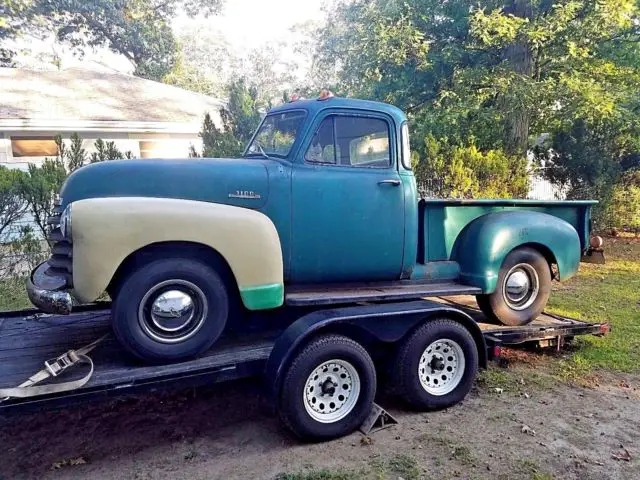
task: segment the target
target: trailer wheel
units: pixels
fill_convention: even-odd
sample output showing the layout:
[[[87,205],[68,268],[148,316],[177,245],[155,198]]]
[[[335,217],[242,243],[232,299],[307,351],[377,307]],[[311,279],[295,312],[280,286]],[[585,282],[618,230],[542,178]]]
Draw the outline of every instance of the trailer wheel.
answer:
[[[496,290],[492,294],[476,296],[478,305],[485,315],[491,319],[510,326],[519,326],[528,324],[541,314],[549,298],[552,280],[549,265],[543,255],[531,248],[523,247],[514,250],[507,255],[499,272]]]
[[[414,407],[427,410],[446,408],[459,402],[467,395],[471,388],[477,372],[479,358],[477,346],[470,332],[460,323],[447,319],[430,320],[412,333],[400,346],[395,367],[395,371],[400,396]]]
[[[325,440],[343,436],[350,433],[360,426],[371,410],[376,389],[376,374],[374,364],[366,350],[358,343],[346,337],[338,335],[324,335],[313,340],[301,351],[297,354],[284,374],[279,394],[278,408],[279,414],[285,424],[299,437],[306,440]]]
[[[117,292],[112,307],[112,322],[115,334],[123,346],[134,355],[148,362],[169,362],[195,356],[208,349],[220,336],[226,324],[229,310],[229,301],[225,284],[215,269],[194,259],[182,258],[170,258],[152,261],[132,272],[123,282]]]

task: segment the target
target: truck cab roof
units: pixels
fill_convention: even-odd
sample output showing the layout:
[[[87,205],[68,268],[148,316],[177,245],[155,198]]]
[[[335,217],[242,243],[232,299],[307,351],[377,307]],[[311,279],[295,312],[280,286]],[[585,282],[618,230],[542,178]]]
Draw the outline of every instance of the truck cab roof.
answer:
[[[331,108],[372,111],[385,113],[392,117],[395,122],[399,125],[408,119],[403,111],[396,107],[387,103],[372,101],[332,96],[324,99],[307,99],[294,101],[277,106],[271,109],[268,114],[283,112],[294,110],[306,110],[309,114],[314,115],[320,111],[326,109]]]

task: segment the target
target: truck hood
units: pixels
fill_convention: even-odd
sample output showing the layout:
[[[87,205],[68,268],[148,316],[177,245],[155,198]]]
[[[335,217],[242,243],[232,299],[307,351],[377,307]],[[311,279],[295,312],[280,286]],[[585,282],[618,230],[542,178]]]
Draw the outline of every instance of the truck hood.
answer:
[[[162,159],[106,161],[85,166],[74,172],[66,181],[60,193],[63,207],[74,201],[90,198],[115,197],[155,197],[185,199],[240,206],[255,209],[261,208],[267,203],[269,182],[266,164],[271,161],[260,159],[189,159],[167,160]]]

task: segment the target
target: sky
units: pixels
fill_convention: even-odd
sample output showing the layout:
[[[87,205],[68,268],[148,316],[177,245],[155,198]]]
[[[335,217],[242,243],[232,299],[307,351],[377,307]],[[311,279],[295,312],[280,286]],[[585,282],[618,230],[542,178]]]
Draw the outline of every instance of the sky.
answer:
[[[227,0],[222,15],[210,18],[212,26],[219,29],[231,45],[237,49],[255,48],[267,41],[287,40],[291,36],[290,29],[296,25],[311,20],[323,18],[321,7],[326,2],[322,0]],[[188,19],[180,19],[176,22],[176,26],[182,26],[182,22],[187,22],[183,25],[188,28]]]
[[[322,7],[328,0],[226,0],[222,14],[205,19],[213,29],[218,30],[225,38],[233,51],[241,55],[249,50],[260,46],[265,43],[284,42],[285,47],[278,52],[286,59],[294,55],[292,48],[288,48],[285,44],[292,42],[294,36],[291,32],[292,27],[310,20],[320,20],[324,17]],[[54,53],[62,59],[62,68],[80,67],[87,68],[104,68],[129,73],[133,72],[133,67],[126,59],[103,48],[87,52],[82,59],[73,56],[68,48],[56,43],[54,36],[44,41],[32,39],[20,42],[20,47],[28,47],[29,55],[18,59],[20,63],[38,68],[38,60],[33,56],[40,54],[41,58],[48,58]],[[184,16],[175,19],[173,26],[176,31],[187,29],[194,20]]]

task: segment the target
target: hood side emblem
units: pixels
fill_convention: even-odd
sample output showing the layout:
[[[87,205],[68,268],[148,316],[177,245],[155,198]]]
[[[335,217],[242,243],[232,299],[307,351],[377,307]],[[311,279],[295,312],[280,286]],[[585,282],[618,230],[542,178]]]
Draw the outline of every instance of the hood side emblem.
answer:
[[[237,190],[233,193],[228,193],[228,198],[250,199],[261,199],[261,195],[252,191],[244,190]]]

